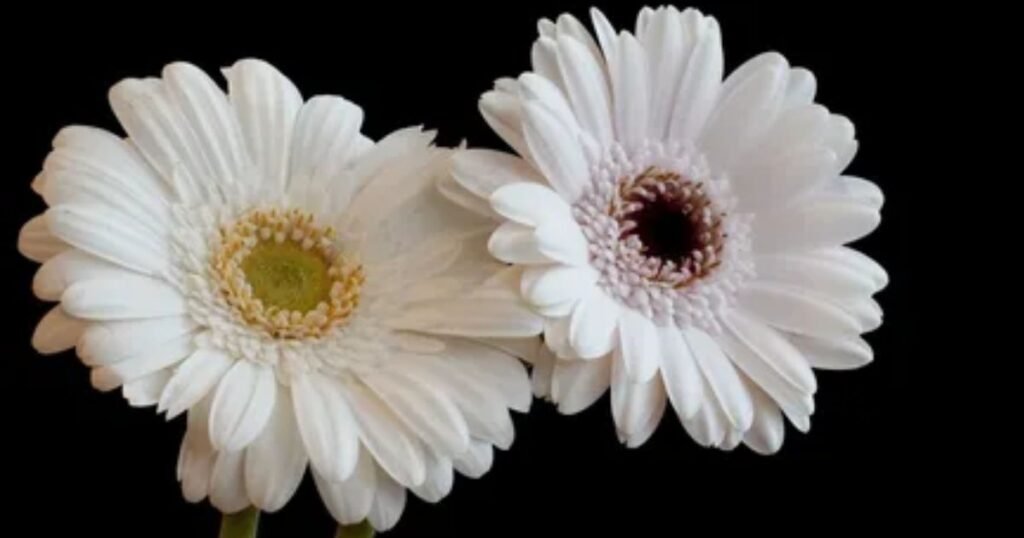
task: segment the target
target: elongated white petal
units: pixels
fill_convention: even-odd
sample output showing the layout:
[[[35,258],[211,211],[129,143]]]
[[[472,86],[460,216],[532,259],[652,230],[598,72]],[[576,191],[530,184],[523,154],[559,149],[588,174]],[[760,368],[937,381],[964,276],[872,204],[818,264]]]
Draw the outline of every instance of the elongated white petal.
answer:
[[[798,349],[791,345],[781,334],[754,318],[739,311],[734,311],[729,314],[724,321],[733,334],[750,349],[761,362],[752,364],[746,362],[747,355],[732,358],[754,381],[760,383],[761,374],[767,368],[771,373],[800,392],[813,393],[817,388],[817,382],[809,365]]]
[[[604,291],[593,285],[589,293],[581,298],[574,308],[569,328],[569,339],[574,351],[582,358],[591,359],[606,355],[613,349],[617,342],[617,335],[616,330],[619,324],[620,308]],[[634,338],[634,335],[629,335],[624,338]]]
[[[152,275],[161,274],[166,269],[169,257],[167,244],[165,238],[152,237],[135,228],[132,222],[127,221],[116,214],[105,213],[92,206],[64,205],[50,208],[46,213],[46,222],[53,235],[70,244],[97,257],[138,272]]]
[[[245,59],[237,62],[224,71],[228,82],[230,103],[237,116],[249,155],[262,175],[265,184],[280,187],[284,186],[288,176],[291,145],[295,122],[303,102],[300,93],[291,82],[275,68],[264,61],[253,59]]]
[[[157,346],[152,346],[131,356],[112,364],[101,366],[96,370],[108,372],[111,378],[115,379],[120,383],[128,384],[134,381],[144,378],[175,364],[186,358],[194,351],[193,336],[189,333],[163,342]],[[149,405],[157,403],[171,372],[167,370],[167,379],[161,384]],[[151,400],[147,393],[146,400]]]
[[[61,298],[63,307],[72,316],[93,320],[117,320],[173,316],[186,313],[186,304],[184,298],[172,287],[158,280],[140,275],[126,275],[116,279],[97,279],[77,282],[66,289]]]
[[[628,148],[637,148],[647,137],[649,114],[648,66],[642,46],[632,35],[624,33],[621,37],[616,37],[614,43],[616,56],[611,73],[611,82],[614,95],[614,116],[617,139]]]
[[[743,431],[748,429],[753,419],[753,404],[749,393],[743,385],[735,369],[718,344],[706,333],[698,329],[692,328],[684,331],[684,339],[689,347],[704,378],[709,392],[720,405],[722,411],[733,428]]]
[[[158,412],[166,411],[168,420],[187,410],[208,395],[234,363],[233,359],[224,353],[216,350],[199,348],[178,366],[161,396],[158,406]]]
[[[160,395],[169,380],[171,373],[169,369],[164,368],[131,380],[125,382],[122,388],[122,394],[132,407],[148,407],[157,403]],[[92,373],[102,372],[102,368],[98,369],[94,369]],[[117,377],[112,375],[110,377]]]
[[[84,363],[91,366],[112,364],[135,356],[142,355],[150,349],[195,331],[197,326],[186,316],[173,316],[157,318],[113,321],[91,324],[82,336],[77,348],[78,354]]]
[[[568,36],[561,36],[557,38],[558,49],[557,60],[569,99],[582,128],[594,135],[602,145],[607,146],[613,138],[608,82],[595,56],[578,40]]]
[[[322,499],[333,517],[341,524],[353,524],[358,523],[365,519],[370,510],[377,488],[377,467],[372,457],[364,448],[359,451],[357,463],[354,471],[348,479],[341,481],[333,481],[318,472],[313,472],[315,483]]]
[[[553,401],[557,403],[559,412],[568,415],[575,414],[591,406],[607,389],[611,382],[612,356],[607,356],[592,360],[555,360],[550,382],[551,386],[550,392]]]
[[[423,482],[426,472],[422,447],[415,440],[414,435],[380,399],[366,390],[355,386],[350,386],[347,395],[352,406],[353,414],[358,424],[362,443],[373,456],[386,475],[378,474],[378,496],[383,485],[383,478],[395,481],[407,487],[412,487]]]
[[[634,382],[645,382],[657,373],[659,365],[659,348],[658,333],[653,323],[649,320],[630,308],[620,308],[618,334],[619,343],[616,349],[625,366],[625,371]]]
[[[210,501],[217,509],[225,513],[235,513],[249,506],[250,502],[246,491],[244,473],[244,451],[226,452],[221,451],[217,453],[215,461],[213,465],[210,483]]]
[[[671,139],[686,141],[695,141],[712,111],[721,86],[724,63],[720,30],[717,22],[711,17],[704,19],[702,26],[703,31],[695,37],[696,43],[681,78],[678,92],[674,99],[671,122],[669,126],[669,134]]]
[[[493,193],[503,186],[519,183],[532,183],[543,184],[544,180],[531,165],[521,158],[501,152],[483,149],[470,149],[457,152],[453,158],[453,166],[452,175],[457,182],[473,194],[486,200],[490,199]]]
[[[773,454],[781,448],[783,442],[785,430],[782,414],[779,408],[765,393],[752,383],[748,381],[746,385],[753,398],[755,409],[754,420],[750,429],[743,435],[743,442],[755,452],[765,455]]]
[[[440,457],[428,452],[427,457],[427,476],[422,484],[411,489],[420,498],[431,503],[437,503],[450,492],[454,481],[454,470],[450,458]]]
[[[284,388],[277,392],[273,410],[263,431],[246,449],[244,473],[248,496],[253,505],[264,511],[273,512],[283,507],[296,491],[303,477],[308,460],[299,432],[290,392]]]
[[[787,335],[787,339],[800,351],[811,367],[820,369],[839,370],[855,369],[869,364],[873,359],[873,352],[871,346],[860,337],[841,339],[822,340],[793,334]]]
[[[268,420],[273,409],[278,388],[272,368],[245,360],[236,362],[220,382],[213,400],[210,421],[210,436],[214,447],[221,451],[237,451],[245,447],[261,433]]]
[[[387,324],[393,328],[413,330],[436,334],[477,337],[524,337],[539,334],[543,329],[543,321],[525,305],[502,299],[472,298],[434,301],[427,306],[411,308],[395,318],[386,320]]]
[[[359,455],[359,431],[346,397],[346,387],[338,382],[315,373],[294,377],[292,384],[292,396],[298,429],[314,470],[331,482],[340,482],[350,477],[355,469]]]
[[[813,199],[786,209],[758,215],[753,246],[755,251],[766,253],[786,251],[809,250],[840,245],[860,238],[874,230],[880,222],[880,215],[878,210],[855,199],[830,196],[826,198]]]
[[[65,289],[76,281],[101,278],[117,279],[126,274],[130,274],[127,270],[77,249],[68,249],[45,261],[36,273],[33,280],[33,291],[38,298],[52,301],[59,300]]]
[[[491,206],[496,212],[504,217],[524,225],[534,227],[551,222],[564,222],[571,223],[571,210],[567,203],[555,192],[545,185],[532,182],[518,182],[506,184],[493,191],[490,197]]]
[[[747,286],[740,295],[741,304],[767,324],[785,331],[814,337],[831,338],[839,338],[857,336],[861,331],[860,325],[854,317],[832,303],[792,287],[759,283],[754,283]]]
[[[680,330],[673,326],[658,327],[659,340],[661,377],[664,383],[668,398],[682,421],[692,418],[697,412],[705,396],[702,391],[703,384],[693,355]]]
[[[497,259],[507,263],[536,265],[553,263],[555,260],[541,252],[533,229],[515,222],[505,222],[496,229],[489,238],[487,246],[490,253]]]
[[[666,403],[665,387],[660,378],[654,376],[646,382],[638,383],[631,380],[622,364],[617,361],[612,364],[611,396],[612,410],[620,441],[632,448],[639,446],[645,442],[654,431],[663,414]]]
[[[37,215],[24,224],[19,233],[17,247],[19,252],[27,258],[38,263],[42,263],[68,249],[69,245],[52,233],[48,227],[45,215]]]
[[[404,509],[407,495],[406,490],[402,485],[391,478],[382,468],[377,468],[377,484],[376,493],[366,518],[377,531],[386,531],[390,529],[396,524]]]
[[[467,452],[453,460],[454,467],[462,474],[471,478],[479,478],[489,471],[493,463],[493,450],[491,444],[484,442],[474,441]]]
[[[58,353],[70,349],[75,346],[87,326],[85,321],[68,315],[58,304],[46,313],[37,325],[31,339],[33,348],[39,353],[48,355]]]
[[[535,102],[528,102],[523,105],[523,125],[524,135],[532,157],[548,182],[569,202],[574,202],[582,192],[588,176],[587,164],[581,148],[574,134],[561,125],[555,117],[540,104]]]
[[[416,432],[433,450],[438,450],[445,454],[459,454],[469,448],[469,432],[468,427],[460,411],[445,393],[442,387],[433,387],[423,380],[414,378],[397,369],[386,371],[379,371],[363,376],[362,379],[412,431]]]

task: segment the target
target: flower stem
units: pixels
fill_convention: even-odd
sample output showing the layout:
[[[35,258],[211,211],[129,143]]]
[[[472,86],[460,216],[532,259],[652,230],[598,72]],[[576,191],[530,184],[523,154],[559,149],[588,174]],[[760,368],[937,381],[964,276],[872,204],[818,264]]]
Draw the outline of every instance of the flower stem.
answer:
[[[254,507],[251,506],[237,513],[223,515],[219,534],[219,538],[255,538],[257,533],[260,511]]]
[[[351,525],[339,525],[336,538],[374,538],[374,528],[365,520],[359,523]]]

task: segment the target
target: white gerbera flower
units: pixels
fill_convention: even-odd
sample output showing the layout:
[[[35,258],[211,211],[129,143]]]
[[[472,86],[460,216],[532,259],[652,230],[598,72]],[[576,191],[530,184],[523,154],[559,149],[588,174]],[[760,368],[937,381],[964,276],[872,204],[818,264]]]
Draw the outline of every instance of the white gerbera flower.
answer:
[[[160,78],[124,80],[112,88],[109,99],[128,139],[91,127],[69,127],[59,132],[35,186],[50,208],[23,228],[19,247],[26,256],[42,263],[33,286],[41,299],[59,301],[39,325],[32,342],[40,352],[53,353],[75,346],[97,389],[120,387],[133,406],[155,405],[170,418],[188,410],[188,426],[177,468],[185,497],[192,502],[208,497],[219,510],[233,513],[251,504],[270,512],[283,506],[295,491],[309,462],[323,499],[336,519],[347,525],[367,518],[378,530],[392,527],[402,511],[407,488],[428,501],[439,501],[451,488],[453,468],[476,478],[490,467],[493,446],[507,449],[514,436],[508,408],[525,412],[531,399],[527,373],[511,355],[460,337],[537,335],[542,324],[495,272],[503,268],[486,253],[489,222],[451,204],[437,193],[434,182],[449,171],[450,151],[431,147],[432,135],[415,128],[398,131],[375,143],[360,133],[362,109],[338,96],[318,96],[305,101],[290,81],[265,62],[244,59],[225,71],[228,95],[194,65],[168,65]]]
[[[522,158],[485,150],[470,150],[456,157],[455,186],[447,189],[452,199],[503,222],[490,238],[489,249],[497,258],[522,268],[521,293],[546,320],[545,343],[561,360],[538,366],[538,385],[567,414],[587,408],[610,386],[612,409],[620,440],[634,447],[650,437],[670,401],[690,435],[701,444],[730,449],[742,441],[760,453],[776,452],[783,439],[783,414],[802,431],[808,430],[816,384],[812,368],[855,368],[872,360],[872,350],[859,335],[880,326],[882,310],[870,296],[886,284],[886,272],[873,261],[842,245],[870,233],[878,224],[882,193],[872,182],[840,175],[857,150],[852,123],[814,103],[815,79],[808,70],[790,67],[783,57],[772,52],[751,59],[722,81],[723,57],[718,23],[696,11],[665,7],[641,11],[635,33],[615,32],[600,11],[592,11],[597,40],[571,15],[539,22],[540,36],[532,48],[533,70],[515,79],[502,79],[480,100],[484,118]]]

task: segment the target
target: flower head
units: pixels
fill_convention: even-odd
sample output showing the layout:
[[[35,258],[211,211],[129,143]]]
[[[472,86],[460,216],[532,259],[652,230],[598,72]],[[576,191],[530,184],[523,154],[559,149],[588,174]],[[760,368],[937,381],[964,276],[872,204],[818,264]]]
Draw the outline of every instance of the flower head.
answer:
[[[188,426],[177,467],[185,497],[193,502],[208,497],[220,510],[232,513],[250,504],[272,512],[290,499],[309,464],[326,505],[342,524],[368,519],[378,530],[392,527],[403,509],[407,489],[432,502],[448,494],[455,469],[476,478],[489,469],[493,446],[508,448],[514,436],[508,409],[527,410],[531,398],[526,373],[510,354],[466,337],[535,336],[542,328],[485,250],[487,221],[449,203],[436,190],[436,181],[449,173],[450,151],[431,146],[433,134],[414,128],[394,132],[376,143],[360,133],[363,110],[341,97],[319,96],[304,100],[290,81],[265,62],[244,59],[226,70],[227,93],[197,67],[182,63],[167,65],[160,78],[126,79],[111,89],[110,102],[128,138],[90,127],[68,127],[60,132],[34,186],[50,208],[24,226],[19,243],[23,254],[42,263],[33,285],[39,298],[59,302],[40,322],[32,342],[43,353],[75,348],[101,391],[120,387],[133,406],[157,405],[170,418],[188,411]]]
[[[501,79],[480,100],[484,119],[519,155],[472,149],[457,156],[451,198],[499,222],[488,243],[491,254],[521,270],[520,293],[545,320],[544,338],[549,352],[534,370],[536,388],[569,414],[590,406],[610,385],[613,414],[620,440],[634,447],[652,434],[669,402],[691,436],[701,444],[731,449],[742,441],[758,452],[775,452],[782,444],[784,415],[802,431],[808,428],[817,386],[812,368],[854,368],[870,361],[873,353],[860,335],[879,326],[882,312],[871,296],[886,284],[886,272],[869,258],[841,245],[866,235],[878,225],[883,193],[871,182],[842,174],[856,152],[853,124],[814,102],[816,81],[808,70],[791,67],[781,55],[769,52],[749,60],[724,79],[719,23],[694,9],[642,9],[633,32],[616,32],[599,10],[591,10],[596,38],[569,14],[541,22],[532,51],[533,70],[513,79]]]

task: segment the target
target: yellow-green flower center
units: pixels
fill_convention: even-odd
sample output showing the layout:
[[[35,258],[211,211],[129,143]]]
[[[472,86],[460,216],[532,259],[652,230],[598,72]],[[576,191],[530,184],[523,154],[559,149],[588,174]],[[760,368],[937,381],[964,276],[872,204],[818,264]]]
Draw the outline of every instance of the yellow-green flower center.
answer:
[[[361,266],[335,250],[333,243],[333,229],[315,226],[312,215],[298,210],[283,211],[271,209],[250,211],[230,225],[221,228],[220,247],[211,260],[213,273],[227,302],[246,324],[260,328],[276,338],[302,338],[322,336],[327,331],[344,323],[358,306],[360,289],[364,279]]]
[[[256,299],[260,300],[265,306],[305,313],[315,309],[320,302],[328,301],[332,282],[328,275],[329,263],[314,249],[303,249],[299,243],[289,240],[278,243],[272,240],[259,242],[249,253],[242,262],[241,267]]]

